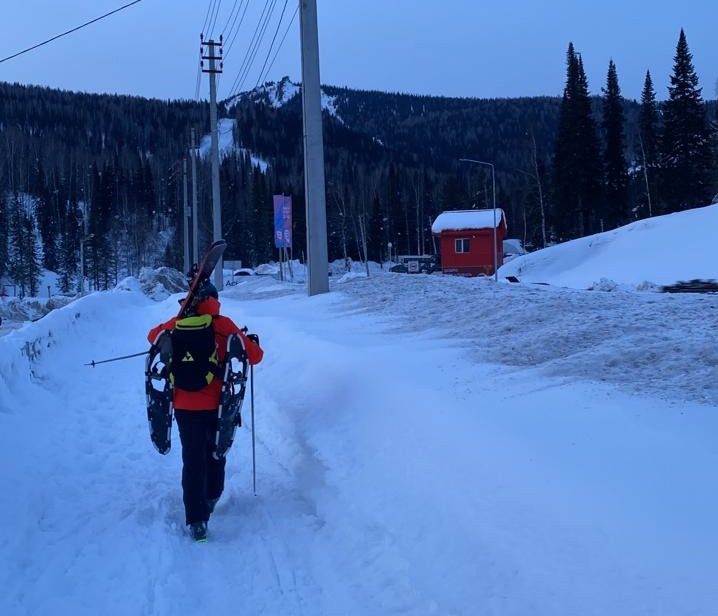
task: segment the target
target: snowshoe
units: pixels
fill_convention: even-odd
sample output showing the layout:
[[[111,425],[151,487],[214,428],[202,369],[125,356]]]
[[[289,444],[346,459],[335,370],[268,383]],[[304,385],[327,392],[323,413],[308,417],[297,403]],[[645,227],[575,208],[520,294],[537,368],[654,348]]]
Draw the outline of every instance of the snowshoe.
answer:
[[[227,349],[224,368],[222,390],[218,412],[218,417],[214,456],[217,460],[224,457],[232,445],[237,427],[241,426],[241,409],[246,390],[248,371],[248,357],[241,337],[237,335],[230,335],[227,341]]]
[[[167,454],[171,448],[171,432],[173,416],[173,391],[169,376],[169,368],[171,356],[171,334],[164,330],[157,338],[151,346],[146,362],[145,380],[147,403],[147,414],[151,440],[158,452],[163,455]]]

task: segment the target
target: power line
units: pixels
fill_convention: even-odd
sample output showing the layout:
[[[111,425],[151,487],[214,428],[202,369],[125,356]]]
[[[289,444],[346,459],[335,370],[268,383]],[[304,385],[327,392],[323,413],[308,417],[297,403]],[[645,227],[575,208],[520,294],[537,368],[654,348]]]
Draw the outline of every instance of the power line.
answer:
[[[241,0],[235,0],[234,4],[231,10],[226,23],[224,27],[221,31],[223,35],[226,32],[232,18],[238,5],[241,7]]]
[[[247,61],[244,67],[239,84],[236,89],[233,88],[235,92],[239,92],[243,86],[254,62],[264,37],[269,23],[274,12],[277,0],[271,0],[270,8],[266,15],[266,17],[261,25],[261,30],[255,44],[253,46],[248,54]]]
[[[201,67],[199,61],[197,63],[197,71],[195,91],[195,101],[199,100],[200,89],[201,83],[201,74],[202,76]]]
[[[243,59],[236,77],[229,91],[228,97],[232,96],[236,86],[238,83],[242,74],[243,74],[245,65],[249,57],[264,17],[266,11],[270,4],[270,0],[266,0],[261,14],[247,50]],[[225,61],[227,57],[225,54]]]
[[[214,6],[215,0],[210,0],[208,7],[208,10],[202,27],[201,32],[204,33],[208,24],[208,19],[213,12],[213,8]]]
[[[240,92],[247,78],[257,56],[258,52],[263,40],[268,26],[275,9],[277,0],[272,0],[272,4],[270,10],[264,23],[258,40],[253,50],[252,55],[246,67],[240,83],[237,90]]]
[[[222,0],[217,0],[216,10],[212,24],[210,28],[210,38],[212,37],[219,13]]]
[[[227,39],[232,39],[228,45],[228,49],[224,55],[225,60],[227,59],[235,41],[245,17],[249,6],[249,0],[248,0],[244,7],[244,10],[235,31],[235,24],[233,23],[228,34]],[[237,17],[235,17],[236,22]],[[236,14],[239,15],[239,12]]]
[[[287,6],[289,0],[285,0],[280,17],[267,53],[264,63],[261,68],[259,74],[257,82],[255,87],[259,86],[262,79],[262,75],[266,67],[272,52],[273,47],[280,29]]]
[[[135,0],[101,16],[53,37],[14,54],[4,58],[0,59],[0,63],[7,61],[40,47],[83,28],[94,23],[121,11],[142,1],[143,0]]]
[[[290,30],[295,20],[299,10],[299,6],[297,6],[293,15],[284,34],[270,63],[261,81],[265,81],[271,70],[281,49]]]

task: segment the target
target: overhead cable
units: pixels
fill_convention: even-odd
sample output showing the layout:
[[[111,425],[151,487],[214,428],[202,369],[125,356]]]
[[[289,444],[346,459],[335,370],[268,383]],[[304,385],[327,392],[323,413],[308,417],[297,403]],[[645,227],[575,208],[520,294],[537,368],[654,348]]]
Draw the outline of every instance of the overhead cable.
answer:
[[[101,16],[53,37],[35,45],[4,58],[0,59],[0,63],[2,63],[45,45],[60,38],[68,35],[114,14],[141,2],[143,0],[135,0]]]
[[[255,87],[259,86],[261,82],[263,74],[268,62],[272,52],[274,44],[277,38],[278,33],[280,29],[287,6],[289,0],[285,0],[276,29],[271,42],[264,62],[260,70],[258,78]]]

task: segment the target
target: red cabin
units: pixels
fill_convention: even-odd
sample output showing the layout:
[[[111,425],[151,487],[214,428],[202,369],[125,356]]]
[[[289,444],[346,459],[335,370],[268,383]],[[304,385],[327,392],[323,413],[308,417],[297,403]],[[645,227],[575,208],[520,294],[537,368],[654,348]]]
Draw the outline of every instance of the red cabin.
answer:
[[[507,232],[506,218],[502,209],[444,211],[438,216],[432,226],[432,233],[440,239],[440,249],[442,273],[470,276],[483,275],[494,275],[494,253],[492,245],[495,230],[497,253],[497,263],[499,267],[503,264],[503,241]]]

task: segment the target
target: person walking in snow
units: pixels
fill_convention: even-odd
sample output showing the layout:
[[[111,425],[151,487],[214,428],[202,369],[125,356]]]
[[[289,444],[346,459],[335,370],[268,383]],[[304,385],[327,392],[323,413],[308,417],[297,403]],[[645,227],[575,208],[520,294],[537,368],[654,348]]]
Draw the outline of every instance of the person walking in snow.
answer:
[[[199,377],[207,380],[208,384],[195,391],[183,390],[176,383],[173,392],[173,402],[182,448],[182,484],[186,523],[191,536],[198,541],[206,540],[208,520],[224,490],[226,458],[215,459],[213,453],[222,385],[221,368],[226,354],[227,338],[234,333],[241,338],[247,353],[249,363],[254,366],[262,360],[263,351],[255,334],[246,335],[229,317],[221,316],[217,290],[209,280],[205,280],[198,289],[192,302],[188,318],[179,320],[175,317],[151,329],[147,337],[151,345],[163,331],[168,330],[174,333],[192,328],[199,330],[200,323],[205,323],[204,332],[211,326],[214,334],[214,343],[210,342],[209,365],[214,365],[213,375],[207,372]],[[196,351],[189,349],[198,359],[203,354],[199,344]],[[208,365],[206,361],[195,361],[194,365]]]

